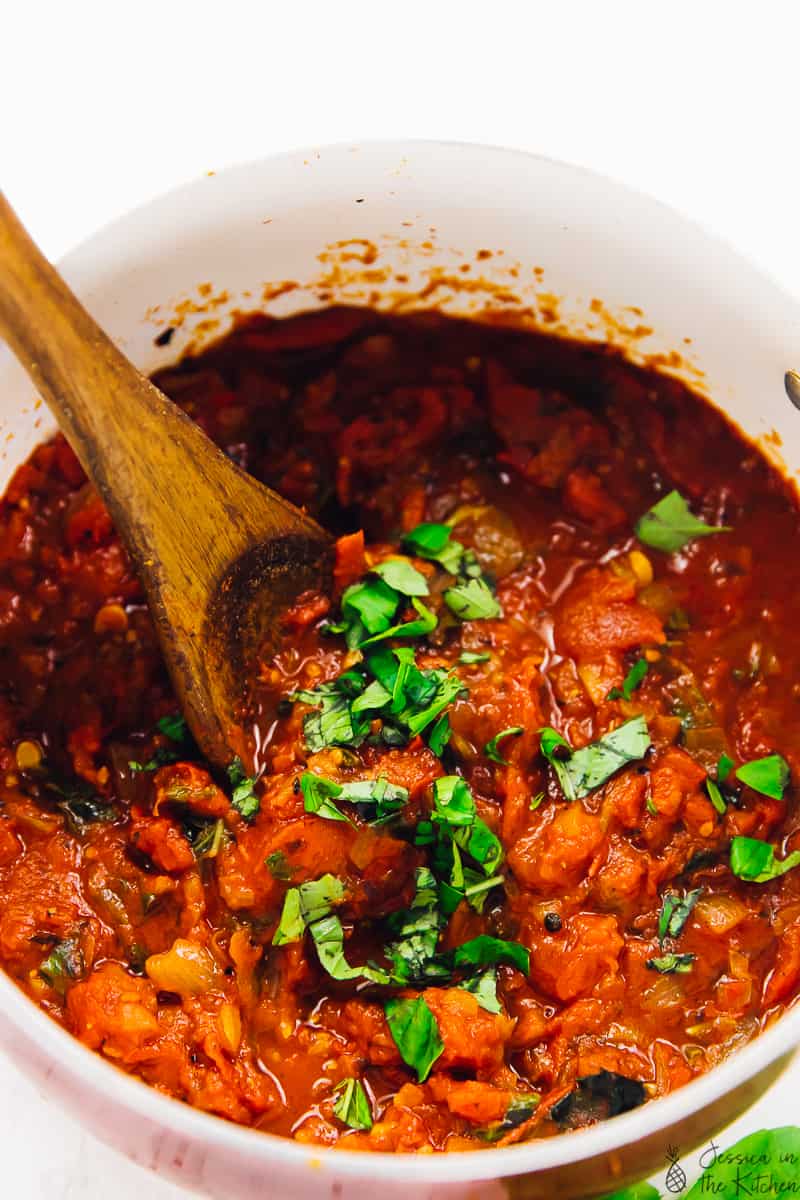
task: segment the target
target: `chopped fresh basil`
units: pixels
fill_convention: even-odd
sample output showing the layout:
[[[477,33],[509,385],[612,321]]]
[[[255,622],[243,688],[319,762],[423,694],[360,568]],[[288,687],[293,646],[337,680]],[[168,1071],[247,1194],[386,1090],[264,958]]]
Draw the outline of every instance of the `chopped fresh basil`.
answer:
[[[359,643],[362,647],[373,644],[391,637],[420,637],[425,636],[437,626],[438,620],[435,614],[424,606],[416,597],[412,597],[411,602],[418,615],[418,617],[407,622],[394,625],[377,632]]]
[[[465,780],[459,776],[442,776],[434,782],[433,788],[434,810],[434,819],[450,826],[468,826],[473,824],[475,819],[475,803],[469,787]]]
[[[534,795],[529,804],[529,811],[534,812],[541,804],[545,800],[545,795],[544,791],[540,791]]]
[[[459,620],[494,619],[503,615],[501,606],[483,578],[472,578],[465,582],[457,584],[444,592],[445,603]]]
[[[782,875],[800,864],[800,851],[795,851],[780,860],[775,857],[776,847],[759,839],[739,836],[732,839],[730,854],[730,865],[732,873],[743,880],[760,883],[769,881]]]
[[[496,938],[488,935],[480,935],[459,946],[454,953],[454,966],[459,967],[467,965],[479,967],[493,966],[504,963],[514,966],[524,974],[528,975],[530,967],[530,958],[529,951],[519,943]]]
[[[729,777],[731,771],[735,765],[733,759],[724,752],[719,759],[717,769],[717,779],[720,785],[724,785]]]
[[[649,665],[646,659],[641,658],[631,667],[625,678],[621,689],[616,687],[612,688],[607,695],[608,700],[623,699],[627,701],[631,700],[633,691],[637,689],[648,672]]]
[[[702,889],[698,888],[687,893],[685,897],[680,897],[673,893],[669,893],[664,896],[658,923],[658,934],[659,940],[662,945],[666,938],[677,938],[682,931],[695,905],[701,894]]]
[[[372,1128],[373,1120],[370,1104],[362,1082],[358,1079],[350,1078],[339,1083],[334,1090],[335,1101],[333,1107],[334,1114],[343,1124],[352,1129],[367,1131]]]
[[[359,645],[364,639],[364,632],[368,635],[379,634],[389,628],[400,604],[400,593],[379,578],[363,580],[348,587],[343,594],[341,602],[342,615],[346,626],[346,640],[351,648]]]
[[[447,572],[454,575],[460,572],[464,551],[462,544],[451,538],[452,528],[445,524],[425,523],[418,526],[403,537],[404,547],[417,557],[435,561]]]
[[[629,763],[641,760],[651,745],[645,717],[638,715],[612,731],[600,740],[573,752],[563,737],[549,726],[541,730],[541,752],[554,769],[567,799],[572,800],[583,797],[604,783],[622,767]],[[562,757],[565,749],[570,752],[568,757]]]
[[[503,1119],[490,1125],[478,1133],[486,1142],[496,1142],[506,1134],[518,1128],[533,1116],[540,1102],[540,1095],[536,1093],[522,1093],[512,1099]]]
[[[719,786],[712,778],[708,777],[705,782],[708,794],[715,811],[722,815],[727,811],[727,804]]]
[[[331,874],[326,874],[314,881],[307,882],[287,891],[280,920],[272,940],[273,945],[281,945],[301,940],[307,926],[329,915],[334,904],[341,902],[344,896],[344,886],[341,881]]]
[[[159,719],[157,723],[157,727],[159,731],[171,740],[177,742],[186,742],[189,738],[189,732],[187,724],[182,715],[178,714],[172,714]]]
[[[378,575],[387,585],[403,595],[408,597],[429,595],[429,588],[425,576],[407,561],[403,559],[390,559],[376,565],[371,568],[372,573]]]
[[[265,865],[274,879],[283,882],[287,882],[291,880],[294,870],[289,863],[285,853],[280,849],[269,854],[265,861]]]
[[[437,757],[441,756],[444,749],[450,739],[452,731],[448,715],[444,712],[436,721],[428,737],[428,744],[430,749]]]
[[[682,954],[669,953],[662,956],[648,959],[646,963],[648,968],[662,974],[687,973],[691,971],[695,955],[690,953]]]
[[[438,672],[436,678],[436,684],[433,696],[429,702],[416,710],[404,711],[398,716],[405,721],[410,735],[415,736],[419,734],[438,717],[441,712],[445,708],[464,692],[463,684],[456,676]],[[433,671],[429,674],[433,676]]]
[[[390,975],[381,969],[367,965],[361,966],[352,966],[348,964],[344,952],[344,934],[341,922],[337,915],[332,914],[308,923],[320,963],[331,978],[341,981],[363,978],[373,983],[386,985],[392,981]]]
[[[695,538],[723,532],[729,532],[731,527],[723,526],[711,526],[693,516],[689,509],[687,502],[678,491],[673,490],[654,505],[640,518],[635,527],[636,536],[645,544],[668,553],[678,551]]]
[[[500,741],[508,737],[521,735],[524,731],[523,726],[513,726],[505,729],[494,736],[484,747],[484,754],[493,761],[502,765],[508,765],[508,761],[499,752],[498,745]]]
[[[162,767],[180,761],[182,756],[177,750],[159,746],[148,761],[144,763],[134,760],[129,760],[128,765],[129,770],[134,773],[145,772],[149,773],[157,771]]]
[[[260,809],[260,798],[256,795],[254,788],[258,777],[249,777],[245,775],[243,764],[237,756],[226,769],[232,788],[231,804],[241,815],[248,822],[252,821]]]
[[[395,998],[386,1001],[385,1012],[390,1031],[404,1062],[416,1071],[419,1083],[426,1080],[434,1063],[442,1054],[444,1046],[436,1019],[422,995],[413,999]]]
[[[300,779],[300,785],[304,800],[305,811],[332,820],[349,822],[350,818],[334,803],[337,799],[349,802],[361,809],[363,815],[373,822],[381,823],[393,816],[404,806],[408,799],[408,789],[391,784],[384,777],[340,784],[311,772],[305,772]]]
[[[782,800],[790,775],[789,765],[782,756],[774,754],[745,764],[735,771],[736,778],[750,788],[773,799]]]
[[[304,802],[305,812],[317,815],[325,819],[346,822],[350,822],[350,818],[340,810],[333,800],[342,794],[342,787],[333,781],[307,771],[300,778],[300,784]]]
[[[456,665],[472,665],[485,662],[491,660],[491,654],[487,652],[480,653],[465,651],[460,654]]]
[[[70,982],[80,979],[84,972],[85,966],[83,955],[76,937],[68,937],[57,943],[46,958],[39,965],[39,974],[54,991],[63,996]]]
[[[495,968],[490,968],[479,974],[471,977],[459,984],[462,989],[471,992],[475,997],[479,1005],[487,1011],[494,1014],[500,1014],[502,1010],[497,994],[497,977]]]

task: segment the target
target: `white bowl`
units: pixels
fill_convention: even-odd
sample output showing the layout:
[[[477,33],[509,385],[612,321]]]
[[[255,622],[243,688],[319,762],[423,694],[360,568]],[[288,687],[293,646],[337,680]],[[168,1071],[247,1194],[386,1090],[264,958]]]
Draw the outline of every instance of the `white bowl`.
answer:
[[[173,360],[187,344],[220,333],[235,308],[285,313],[331,301],[439,307],[462,315],[488,305],[503,313],[528,312],[552,327],[618,341],[635,356],[661,355],[666,367],[701,385],[772,457],[782,454],[792,473],[800,464],[800,416],[785,396],[782,375],[800,349],[800,306],[733,251],[659,203],[576,167],[502,149],[428,142],[389,142],[291,153],[202,178],[119,220],[73,252],[61,264],[64,274],[99,321],[140,367],[148,371]],[[236,1200],[252,1198],[368,1197],[379,1189],[383,1200],[598,1195],[663,1165],[669,1141],[687,1151],[750,1104],[785,1065],[800,1036],[800,1007],[714,1070],[669,1096],[590,1129],[505,1150],[440,1155],[394,1156],[315,1149],[230,1124],[164,1097],[84,1048],[34,1006],[9,979],[0,974],[0,1040],[9,1054],[94,1132],[136,1161],[201,1192]],[[20,370],[3,351],[0,364],[0,486],[53,426]],[[179,326],[169,346],[158,349],[153,338],[169,323]],[[287,290],[263,287],[279,279],[297,284]]]

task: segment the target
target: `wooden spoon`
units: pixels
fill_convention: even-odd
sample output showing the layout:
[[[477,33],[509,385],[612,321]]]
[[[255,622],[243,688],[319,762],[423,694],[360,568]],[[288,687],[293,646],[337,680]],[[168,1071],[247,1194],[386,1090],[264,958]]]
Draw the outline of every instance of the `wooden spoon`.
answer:
[[[256,653],[277,646],[279,613],[303,591],[327,585],[331,564],[331,539],[312,519],[237,467],[181,410],[139,373],[103,332],[31,240],[0,191],[0,331],[57,418],[64,433],[111,514],[145,590],[173,685],[192,733],[208,759],[225,767],[237,754],[251,770],[257,750],[246,731],[245,708]]]

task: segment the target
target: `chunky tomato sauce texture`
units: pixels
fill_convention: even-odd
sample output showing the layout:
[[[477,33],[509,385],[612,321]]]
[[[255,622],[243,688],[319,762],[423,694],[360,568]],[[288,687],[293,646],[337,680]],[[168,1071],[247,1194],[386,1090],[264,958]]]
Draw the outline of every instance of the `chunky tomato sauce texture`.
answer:
[[[761,1030],[795,999],[800,978],[800,852],[793,782],[800,770],[799,526],[796,500],[780,477],[716,410],[677,381],[629,364],[610,350],[427,313],[398,318],[336,308],[277,322],[251,318],[215,347],[158,375],[157,382],[243,467],[316,515],[339,538],[331,592],[302,596],[285,618],[282,648],[254,671],[259,773],[217,772],[201,759],[176,709],[140,588],[105,510],[60,436],[37,449],[7,487],[0,530],[0,963],[34,1001],[91,1049],[170,1096],[230,1120],[307,1142],[381,1151],[450,1151],[502,1145],[607,1119],[687,1083]]]

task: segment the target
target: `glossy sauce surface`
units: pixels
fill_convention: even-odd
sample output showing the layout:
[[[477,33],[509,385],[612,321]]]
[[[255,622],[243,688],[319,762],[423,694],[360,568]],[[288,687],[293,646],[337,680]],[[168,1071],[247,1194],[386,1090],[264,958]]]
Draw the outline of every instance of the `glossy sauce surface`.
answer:
[[[729,862],[733,838],[768,841],[779,860],[800,848],[793,781],[800,770],[800,630],[795,613],[800,577],[800,525],[795,497],[775,472],[712,407],[676,381],[630,365],[605,349],[426,314],[399,319],[348,308],[273,322],[254,317],[206,353],[162,373],[156,380],[239,464],[314,514],[340,537],[334,594],[304,596],[286,617],[283,649],[256,673],[263,774],[250,789],[211,771],[182,734],[142,595],[104,510],[62,438],[38,448],[7,488],[0,528],[0,963],[38,1003],[93,1049],[167,1093],[212,1113],[305,1141],[379,1150],[473,1149],[558,1132],[608,1116],[680,1086],[750,1038],[794,999],[800,980],[800,869],[760,883],[736,877]],[[384,648],[409,648],[417,669],[463,685],[447,707],[450,741],[431,749],[432,723],[418,735],[384,737],[386,709],[359,740],[309,749],[310,692],[365,664],[371,651],[336,632],[342,594],[394,556],[423,577],[436,626],[423,636],[385,640]],[[287,891],[331,875],[341,889],[327,909],[339,919],[346,964],[392,973],[386,953],[414,902],[422,868],[452,884],[452,825],[436,819],[437,779],[466,782],[476,818],[503,847],[492,874],[465,851],[464,862],[493,885],[436,915],[442,977],[333,978],[321,961],[312,928],[282,943]],[[649,749],[574,800],[540,749],[541,729],[552,726],[576,751],[637,717],[645,719]],[[402,539],[423,524],[447,524],[502,613],[461,620],[445,598],[454,576]],[[674,488],[706,525],[730,527],[668,553],[636,539],[636,521]],[[301,781],[309,773],[340,786],[382,779],[406,796],[384,823],[368,805],[335,801],[345,820],[310,811]],[[422,999],[441,1048],[428,1072],[410,1063],[387,1020],[386,1004]],[[485,934],[524,950],[488,964],[497,1002],[481,1003],[476,972],[454,965],[453,952]],[[740,782],[734,769],[779,754],[792,774],[779,799]],[[666,897],[689,907],[675,935],[658,931]],[[713,790],[722,754],[734,762],[715,807]],[[630,668],[643,661],[647,672],[621,696]],[[397,621],[419,615],[404,596]],[[652,965],[676,954],[683,967]]]

